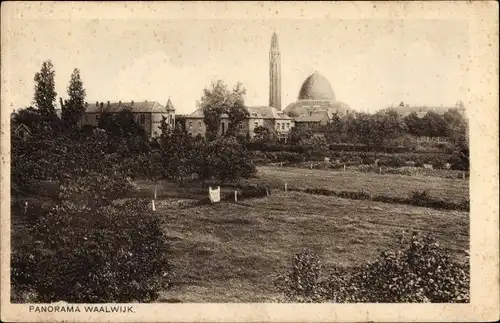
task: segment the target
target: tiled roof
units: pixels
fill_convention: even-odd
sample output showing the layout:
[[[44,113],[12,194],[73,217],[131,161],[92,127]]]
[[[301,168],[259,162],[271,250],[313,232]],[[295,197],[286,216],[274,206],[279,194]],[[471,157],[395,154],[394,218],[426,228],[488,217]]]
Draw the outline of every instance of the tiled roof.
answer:
[[[130,101],[128,102],[108,102],[102,102],[102,112],[100,107],[101,103],[91,103],[87,104],[86,109],[86,113],[92,113],[109,112],[113,113],[118,112],[124,109],[129,109],[135,113],[143,113],[147,112],[158,113],[163,113],[168,111],[164,106],[159,103],[155,101]]]
[[[249,118],[270,119],[281,119],[290,120],[292,119],[281,111],[279,111],[272,107],[262,106],[254,106],[252,107],[247,107],[247,111],[249,112]],[[197,109],[192,113],[186,116],[186,118],[196,119],[204,117],[202,109]],[[228,114],[223,114],[221,118],[228,118]]]
[[[169,98],[167,103],[166,105],[166,109],[170,111],[176,110],[175,109],[172,103],[170,98]]]
[[[194,112],[190,114],[185,116],[185,118],[192,119],[203,119],[204,117],[203,111],[202,108],[200,108],[194,111]],[[222,117],[223,118],[228,118],[227,114],[223,114]]]
[[[333,113],[329,111],[325,110],[318,110],[320,111],[308,112],[307,112],[303,114],[296,118],[296,122],[315,122],[328,121],[333,117]]]
[[[263,106],[254,106],[252,107],[247,107],[247,109],[250,115],[250,118],[277,119],[283,119],[290,120],[291,118],[282,112],[273,107]]]
[[[441,115],[445,113],[449,110],[454,108],[455,107],[447,106],[449,107],[441,106],[398,106],[389,108],[395,110],[398,114],[404,117],[407,116],[413,112],[416,112],[418,117],[420,118],[424,117],[427,112],[431,111],[433,112]]]

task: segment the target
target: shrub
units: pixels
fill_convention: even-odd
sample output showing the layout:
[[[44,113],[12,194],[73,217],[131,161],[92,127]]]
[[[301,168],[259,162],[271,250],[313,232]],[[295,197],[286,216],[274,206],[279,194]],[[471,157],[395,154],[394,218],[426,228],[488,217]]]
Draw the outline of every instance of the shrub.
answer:
[[[378,163],[379,166],[400,167],[402,167],[406,165],[406,162],[400,158],[396,157],[389,157],[387,158],[381,159]]]
[[[409,239],[401,239],[399,247],[392,251],[385,251],[374,261],[362,266],[351,268],[334,267],[326,278],[322,278],[318,259],[304,252],[294,257],[291,270],[276,280],[276,284],[279,290],[283,292],[287,300],[294,301],[343,302],[444,302],[458,303],[469,302],[470,298],[469,286],[470,280],[468,261],[464,264],[454,262],[448,257],[448,252],[435,241],[431,236],[414,233]]]
[[[319,302],[323,297],[324,293],[320,280],[321,270],[321,263],[317,256],[309,250],[304,250],[293,256],[292,267],[285,275],[278,277],[276,284],[277,288],[282,292],[287,300],[298,302]]]
[[[149,211],[149,200],[131,200],[121,205],[109,205],[96,208],[92,210],[64,202],[49,209],[38,209],[35,223],[30,228],[26,244],[13,252],[11,277],[14,289],[24,291],[35,291],[37,302],[53,302],[58,301],[95,303],[147,301],[155,300],[160,290],[168,286],[170,267],[167,255],[167,248],[159,219]]]

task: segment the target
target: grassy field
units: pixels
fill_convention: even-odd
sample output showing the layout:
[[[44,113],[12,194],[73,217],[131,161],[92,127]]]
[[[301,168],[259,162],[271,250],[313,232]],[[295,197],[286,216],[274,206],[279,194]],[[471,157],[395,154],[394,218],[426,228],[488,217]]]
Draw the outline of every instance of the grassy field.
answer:
[[[159,203],[158,212],[164,217],[164,228],[172,248],[172,260],[175,265],[173,286],[171,290],[164,292],[159,301],[178,299],[184,302],[268,302],[279,296],[273,285],[274,277],[289,266],[293,254],[304,248],[311,248],[324,259],[324,265],[354,266],[373,259],[383,250],[394,247],[402,230],[414,230],[433,233],[458,261],[463,257],[468,247],[469,216],[466,212],[440,211],[425,208],[364,201],[357,201],[292,192],[279,192],[268,198],[252,199],[237,203],[222,202],[213,206],[209,205],[176,207],[165,201]]]
[[[458,179],[449,179],[434,177],[403,176],[386,174],[363,173],[357,172],[340,172],[329,170],[322,170],[285,167],[277,167],[263,166],[258,168],[258,178],[249,180],[249,182],[263,184],[282,189],[286,181],[289,187],[302,188],[324,188],[339,191],[359,191],[363,190],[373,195],[385,195],[391,197],[406,197],[414,191],[419,191],[428,190],[430,196],[444,199],[448,201],[457,202],[469,198],[469,187],[468,180]]]

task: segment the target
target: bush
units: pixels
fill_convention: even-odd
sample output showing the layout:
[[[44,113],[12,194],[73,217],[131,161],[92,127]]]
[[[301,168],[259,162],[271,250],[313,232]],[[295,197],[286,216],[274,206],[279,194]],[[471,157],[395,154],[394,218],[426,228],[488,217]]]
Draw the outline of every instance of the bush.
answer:
[[[111,205],[99,207],[91,210],[65,202],[49,209],[38,208],[35,222],[29,230],[29,237],[23,246],[12,253],[12,264],[11,275],[13,287],[18,293],[34,291],[36,302],[51,302],[62,301],[79,303],[146,302],[155,300],[160,290],[167,287],[170,270],[170,266],[167,259],[167,248],[159,219],[149,211],[149,200],[131,200],[121,205]]]
[[[388,157],[390,158],[385,158],[380,160],[378,163],[379,166],[398,167],[401,167],[406,166],[406,162],[402,159],[397,157]]]
[[[408,240],[403,238],[398,248],[393,251],[385,251],[374,261],[362,266],[351,268],[344,268],[334,267],[326,278],[321,277],[321,269],[318,265],[320,260],[306,252],[295,256],[292,265],[292,269],[276,280],[277,289],[282,291],[288,301],[294,301],[339,302],[434,302],[441,303],[445,302],[458,303],[469,302],[470,298],[469,286],[470,278],[468,263],[464,264],[457,263],[450,260],[447,251],[443,248],[430,236],[414,233]]]
[[[292,268],[285,275],[278,277],[276,284],[277,288],[285,295],[286,299],[295,301],[296,302],[320,302],[325,292],[320,281],[321,271],[321,264],[317,256],[308,250],[304,250],[294,256],[292,262]]]

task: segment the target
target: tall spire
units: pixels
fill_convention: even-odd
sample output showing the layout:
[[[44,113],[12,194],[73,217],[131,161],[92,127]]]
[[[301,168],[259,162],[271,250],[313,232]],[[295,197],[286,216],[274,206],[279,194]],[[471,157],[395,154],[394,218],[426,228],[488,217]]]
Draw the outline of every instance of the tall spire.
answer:
[[[277,110],[281,110],[281,60],[279,48],[278,43],[278,37],[275,31],[272,36],[271,42],[271,46],[269,54],[270,63],[269,68],[269,75],[270,79],[269,90],[269,106],[276,108]]]
[[[278,40],[276,32],[274,32],[272,36],[271,45],[271,51],[279,51],[279,47]]]

